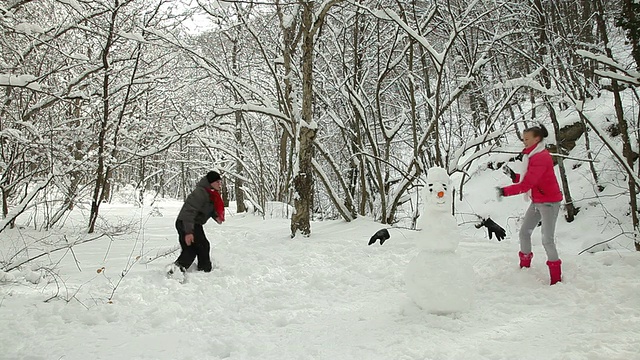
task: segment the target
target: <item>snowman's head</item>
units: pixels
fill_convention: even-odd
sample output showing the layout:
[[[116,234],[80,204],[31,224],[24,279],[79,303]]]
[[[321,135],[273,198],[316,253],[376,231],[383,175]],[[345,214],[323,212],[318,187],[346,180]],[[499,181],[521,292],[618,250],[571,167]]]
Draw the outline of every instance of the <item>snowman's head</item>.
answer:
[[[427,170],[427,180],[423,192],[423,202],[425,210],[433,210],[450,211],[450,185],[451,181],[445,169],[438,167],[433,167]]]

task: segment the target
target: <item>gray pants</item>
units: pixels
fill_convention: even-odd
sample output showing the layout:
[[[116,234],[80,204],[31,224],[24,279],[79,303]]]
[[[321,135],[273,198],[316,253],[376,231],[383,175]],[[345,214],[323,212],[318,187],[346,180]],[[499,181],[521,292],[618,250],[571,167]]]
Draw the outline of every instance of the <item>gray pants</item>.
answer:
[[[538,223],[542,220],[542,243],[545,249],[549,261],[554,261],[559,259],[558,254],[554,240],[555,229],[560,207],[560,202],[552,203],[531,203],[525,214],[519,234],[521,252],[525,254],[530,254],[532,249],[531,242],[531,236]]]

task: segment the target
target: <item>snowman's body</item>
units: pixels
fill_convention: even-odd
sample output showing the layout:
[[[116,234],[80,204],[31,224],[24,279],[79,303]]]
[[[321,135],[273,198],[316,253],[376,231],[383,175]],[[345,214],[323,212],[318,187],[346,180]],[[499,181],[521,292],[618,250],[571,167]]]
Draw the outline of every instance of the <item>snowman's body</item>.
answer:
[[[461,259],[456,252],[459,242],[460,236],[455,218],[451,213],[450,200],[451,196],[449,192],[450,178],[444,169],[435,167],[428,170],[427,185],[423,191],[423,210],[417,224],[421,230],[415,240],[419,251],[416,257],[412,259],[407,268],[405,275],[405,280],[408,294],[417,305],[426,311],[441,314],[464,311],[469,309],[473,300],[473,284],[474,272],[471,266]]]

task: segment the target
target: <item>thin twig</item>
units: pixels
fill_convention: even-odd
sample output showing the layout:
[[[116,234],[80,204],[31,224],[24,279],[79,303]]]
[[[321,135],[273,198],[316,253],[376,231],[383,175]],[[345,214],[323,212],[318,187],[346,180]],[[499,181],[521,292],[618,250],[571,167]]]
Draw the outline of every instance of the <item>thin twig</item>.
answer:
[[[91,238],[74,242],[42,253],[33,257],[27,259],[23,261],[4,270],[4,271],[8,272],[37,259],[41,257],[49,255],[54,252],[70,249],[73,246],[78,245],[97,240],[108,235],[103,233],[98,236]]]
[[[176,252],[181,249],[179,245],[175,245],[175,246],[166,250],[162,252],[158,252],[154,257],[151,257],[141,262],[143,264],[148,264],[160,258],[166,257]]]
[[[613,237],[598,243],[594,244],[587,248],[579,252],[578,255],[580,255],[585,252],[599,245],[601,245],[611,241],[615,239],[620,236],[625,235],[634,234],[631,232],[623,232]]]

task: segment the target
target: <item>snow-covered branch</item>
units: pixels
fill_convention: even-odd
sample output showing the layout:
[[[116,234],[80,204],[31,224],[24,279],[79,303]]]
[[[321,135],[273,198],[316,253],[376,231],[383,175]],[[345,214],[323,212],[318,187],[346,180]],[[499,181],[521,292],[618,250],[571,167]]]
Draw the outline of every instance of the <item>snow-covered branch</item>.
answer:
[[[462,157],[468,150],[478,146],[496,139],[504,135],[504,130],[500,130],[485,134],[484,134],[465,143],[457,150],[454,153],[449,163],[447,171],[450,174],[457,171],[461,171],[470,163],[474,160],[482,156],[491,152],[495,147],[494,145],[485,147],[475,152],[461,163],[460,160]]]
[[[601,129],[597,125],[593,123],[590,119],[580,108],[576,110],[582,115],[585,120],[590,127],[603,142],[612,154],[616,158],[618,163],[624,168],[626,172],[629,177],[633,178],[636,189],[640,192],[640,178],[631,166],[628,164],[624,155],[618,151],[616,147]]]
[[[0,220],[0,233],[12,222],[21,214],[25,211],[27,207],[38,194],[47,187],[54,177],[54,173],[50,173],[45,180],[39,182],[35,184],[34,188],[29,190],[29,192],[19,204],[9,211],[7,215],[4,219]]]
[[[576,54],[588,59],[593,60],[621,72],[621,74],[611,70],[595,70],[597,75],[632,84],[637,86],[640,85],[640,72],[630,69],[625,68],[622,64],[611,58],[605,55],[599,54],[595,54],[586,50],[578,49],[580,50],[576,50]]]

